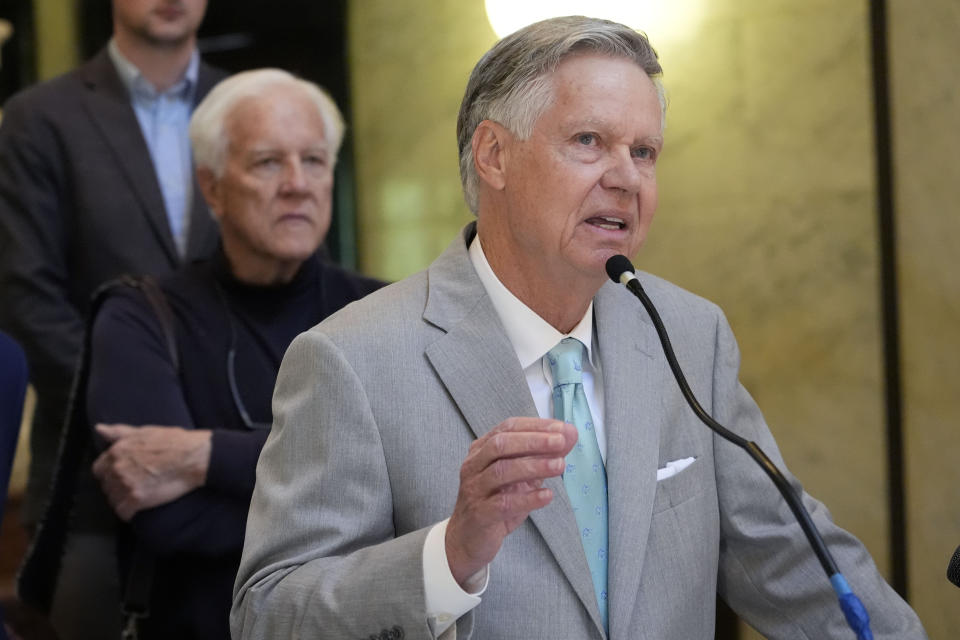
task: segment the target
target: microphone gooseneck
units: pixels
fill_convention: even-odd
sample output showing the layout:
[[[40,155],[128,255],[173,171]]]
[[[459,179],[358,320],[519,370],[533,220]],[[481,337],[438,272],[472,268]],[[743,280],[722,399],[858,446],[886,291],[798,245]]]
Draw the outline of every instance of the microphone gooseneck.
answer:
[[[782,473],[757,444],[738,435],[720,424],[702,408],[689,386],[677,360],[665,327],[655,307],[643,289],[630,261],[624,255],[614,255],[606,263],[606,272],[612,281],[625,285],[640,301],[650,316],[658,335],[667,360],[684,398],[695,414],[706,426],[726,440],[745,450],[772,480],[799,523],[834,589],[848,624],[857,634],[858,640],[872,640],[873,636],[869,626],[869,617],[861,602],[851,590],[799,497]],[[950,567],[956,566],[957,581],[960,581],[960,547]]]

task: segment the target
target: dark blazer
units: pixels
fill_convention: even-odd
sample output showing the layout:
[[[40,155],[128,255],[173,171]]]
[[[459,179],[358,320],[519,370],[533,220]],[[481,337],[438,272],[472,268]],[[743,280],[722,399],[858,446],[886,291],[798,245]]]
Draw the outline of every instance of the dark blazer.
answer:
[[[91,292],[100,284],[124,272],[159,274],[170,273],[180,264],[150,154],[126,90],[105,49],[76,70],[17,94],[5,106],[0,133],[0,324],[22,344],[27,354],[38,399],[31,441],[32,458],[25,516],[29,523],[39,515],[55,455],[62,418],[83,331],[83,318]],[[218,231],[195,184],[186,262],[210,254],[216,244]],[[196,94],[198,102],[225,73],[201,63]]]

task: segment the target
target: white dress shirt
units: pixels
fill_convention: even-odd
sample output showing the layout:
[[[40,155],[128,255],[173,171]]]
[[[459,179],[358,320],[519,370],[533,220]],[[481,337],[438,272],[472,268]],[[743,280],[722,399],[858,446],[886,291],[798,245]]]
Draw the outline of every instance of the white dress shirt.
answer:
[[[543,418],[553,418],[552,395],[553,381],[546,354],[564,338],[573,336],[585,345],[588,357],[583,367],[583,387],[591,413],[602,458],[606,463],[606,442],[603,418],[603,385],[597,342],[594,338],[592,301],[581,320],[569,334],[562,334],[511,293],[496,276],[483,253],[478,235],[469,247],[470,259],[498,315],[520,363],[539,416]],[[430,627],[438,637],[455,623],[458,618],[478,605],[489,581],[489,566],[468,579],[467,591],[461,588],[450,571],[445,552],[446,520],[432,527],[424,543],[423,558],[426,610]]]

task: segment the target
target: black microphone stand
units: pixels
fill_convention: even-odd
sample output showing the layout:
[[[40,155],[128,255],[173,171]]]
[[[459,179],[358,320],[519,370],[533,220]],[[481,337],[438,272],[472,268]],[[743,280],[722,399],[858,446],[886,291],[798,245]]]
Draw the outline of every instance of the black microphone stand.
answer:
[[[795,516],[833,587],[848,624],[857,635],[858,640],[873,640],[868,613],[859,599],[852,591],[841,573],[820,534],[797,494],[781,472],[756,443],[749,441],[726,428],[719,423],[702,408],[689,386],[677,360],[667,333],[659,314],[635,275],[633,266],[625,256],[617,255],[610,258],[606,264],[607,275],[615,282],[624,284],[640,301],[650,316],[658,335],[667,360],[684,398],[695,414],[706,426],[726,440],[746,451],[771,479]]]

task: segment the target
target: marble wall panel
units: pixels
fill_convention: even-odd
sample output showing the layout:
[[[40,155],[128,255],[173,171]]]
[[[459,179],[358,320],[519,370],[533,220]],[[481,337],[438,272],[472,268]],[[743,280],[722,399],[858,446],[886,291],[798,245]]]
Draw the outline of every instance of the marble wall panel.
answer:
[[[960,440],[958,436],[960,383],[960,270],[955,247],[960,234],[960,84],[955,65],[960,56],[960,4],[954,0],[932,0],[919,4],[903,0],[889,0],[890,57],[898,252],[902,338],[908,523],[910,597],[933,639],[946,639],[960,636],[960,591],[945,579],[946,566],[960,539]]]
[[[882,569],[887,566],[883,407],[873,169],[868,36],[865,3],[838,2],[813,4],[783,1],[775,8],[724,2],[685,43],[668,41],[661,49],[670,101],[665,149],[659,165],[661,204],[648,242],[638,257],[637,263],[722,304],[739,339],[743,355],[742,380],[761,405],[789,465],[811,493],[827,502],[838,521],[867,543]]]
[[[469,73],[476,61],[497,39],[487,22],[482,2],[445,2],[437,0],[398,3],[381,0],[365,0],[349,6],[349,38],[353,110],[350,125],[355,133],[357,182],[357,218],[360,264],[369,273],[394,280],[424,268],[447,246],[458,230],[472,217],[461,196],[456,139],[456,116]]]

